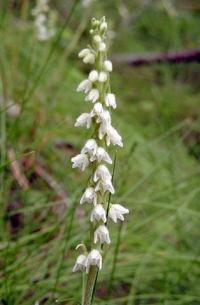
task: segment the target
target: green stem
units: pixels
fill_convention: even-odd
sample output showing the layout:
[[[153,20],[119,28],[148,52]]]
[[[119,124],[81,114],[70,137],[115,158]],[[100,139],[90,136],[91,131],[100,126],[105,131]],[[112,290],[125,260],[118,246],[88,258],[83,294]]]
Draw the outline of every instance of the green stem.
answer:
[[[93,296],[94,294],[94,290],[97,278],[98,272],[98,267],[94,266],[91,266],[89,272],[87,276],[87,280],[85,290],[85,292],[82,305],[91,305],[92,303]]]

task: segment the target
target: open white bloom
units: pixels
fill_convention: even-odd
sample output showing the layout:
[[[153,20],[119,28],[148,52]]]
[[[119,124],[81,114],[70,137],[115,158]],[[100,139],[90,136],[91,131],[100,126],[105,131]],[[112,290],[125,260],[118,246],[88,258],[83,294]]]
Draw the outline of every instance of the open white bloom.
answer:
[[[78,270],[82,271],[85,271],[86,267],[86,263],[87,257],[84,255],[82,254],[78,256],[74,266],[73,268],[73,272],[80,271]]]
[[[93,159],[96,154],[97,149],[98,147],[96,141],[93,139],[89,139],[85,144],[81,151],[81,153],[88,153],[90,157],[90,161],[94,161],[94,159]]]
[[[101,122],[98,132],[99,138],[100,140],[104,138],[103,137],[107,134],[108,134],[109,130],[111,126],[111,120],[109,111],[104,111],[104,113],[101,117]]]
[[[95,103],[99,98],[99,93],[98,89],[90,89],[92,90],[88,92],[90,93],[86,96],[85,100],[88,101],[92,101],[90,102]]]
[[[90,49],[88,48],[86,48],[82,50],[78,53],[78,57],[80,58],[83,58],[91,53]]]
[[[87,257],[86,264],[86,273],[88,273],[90,268],[90,266],[97,266],[99,269],[100,271],[102,268],[102,257],[100,253],[97,249],[93,249],[88,255]]]
[[[95,230],[94,235],[94,243],[100,242],[101,244],[105,243],[110,244],[110,241],[109,232],[106,226],[105,225],[101,225]]]
[[[119,147],[123,147],[123,144],[121,136],[119,135],[117,131],[114,127],[110,126],[107,130],[106,142],[108,146],[111,144],[121,146]]]
[[[124,216],[122,215],[130,213],[128,209],[123,207],[122,205],[118,204],[111,204],[110,207],[108,215],[116,224],[118,219],[122,221],[124,221]]]
[[[112,68],[113,70],[112,66],[112,62],[109,60],[105,60],[103,64],[103,66],[105,70],[105,71],[110,72],[112,72]]]
[[[107,81],[108,76],[106,72],[101,71],[99,74],[99,79],[98,77],[99,82],[101,82],[102,83]]]
[[[91,203],[95,205],[97,204],[97,195],[95,189],[93,187],[90,187],[86,188],[86,189],[80,200],[80,203],[81,205],[85,203]]]
[[[116,109],[116,99],[114,94],[110,93],[108,93],[107,95],[106,93],[105,99],[105,103],[108,108],[110,106],[114,109]]]
[[[88,130],[91,126],[92,118],[90,113],[84,113],[82,114],[77,118],[75,123],[75,127],[86,126],[86,127]]]
[[[98,102],[99,103],[95,103],[93,108],[91,112],[91,116],[93,117],[96,116],[97,118],[97,122],[99,122],[102,120],[100,119],[103,114],[104,110],[102,104]]]
[[[98,181],[97,185],[96,185],[95,189],[96,193],[97,191],[101,191],[103,194],[108,191],[109,192],[112,194],[116,193],[115,192],[115,190],[112,183],[111,179],[107,179],[105,180],[101,181],[103,180]]]
[[[92,53],[90,53],[83,58],[83,62],[86,64],[94,64],[95,60],[95,55]]]
[[[88,79],[92,82],[96,82],[98,80],[99,76],[98,71],[94,70],[92,70],[89,74]]]
[[[106,212],[102,205],[103,204],[98,204],[93,208],[90,219],[92,223],[94,220],[98,221],[102,220],[105,224],[106,220]]]
[[[94,174],[93,180],[95,181],[93,182],[97,182],[99,180],[103,180],[101,181],[107,180],[111,180],[112,177],[108,169],[105,165],[99,165],[96,170]]]
[[[90,158],[90,162],[91,161],[97,160],[100,164],[100,162],[104,161],[110,164],[112,164],[112,160],[109,155],[103,147],[98,147],[95,154],[94,154],[92,158]]]
[[[84,80],[79,84],[77,88],[77,92],[82,92],[87,93],[91,90],[92,86],[92,84],[90,80],[86,79]]]
[[[84,171],[89,164],[89,160],[86,154],[81,154],[83,153],[79,154],[71,159],[71,160],[73,163],[72,168],[80,168],[82,172],[83,171]]]

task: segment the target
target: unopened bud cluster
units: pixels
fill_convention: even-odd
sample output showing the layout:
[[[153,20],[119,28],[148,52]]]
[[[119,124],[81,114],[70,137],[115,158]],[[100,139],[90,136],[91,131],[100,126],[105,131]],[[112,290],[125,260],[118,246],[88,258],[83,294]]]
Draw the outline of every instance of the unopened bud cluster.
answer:
[[[35,7],[32,12],[32,14],[35,18],[35,24],[37,39],[40,41],[45,41],[50,39],[55,33],[55,27],[56,15],[54,11],[50,10],[49,4],[49,0],[37,0],[36,6]]]
[[[87,79],[83,80],[78,86],[77,91],[86,93],[85,101],[91,103],[91,111],[87,113],[82,113],[77,119],[75,125],[77,127],[93,128],[93,134],[92,138],[86,141],[80,153],[76,156],[72,158],[72,168],[78,168],[82,171],[91,166],[92,173],[87,186],[80,200],[81,205],[86,203],[91,204],[91,213],[90,220],[93,225],[93,239],[91,242],[91,250],[88,254],[85,249],[84,254],[79,255],[74,266],[73,271],[79,270],[89,272],[91,266],[96,266],[101,270],[102,264],[101,248],[103,244],[109,244],[111,242],[107,225],[107,216],[116,223],[118,219],[124,221],[124,215],[130,212],[121,205],[108,203],[108,193],[114,194],[115,190],[112,181],[112,176],[108,167],[112,164],[112,160],[107,151],[108,146],[112,145],[123,146],[122,139],[118,132],[112,125],[110,109],[117,107],[115,95],[110,90],[110,72],[112,72],[112,62],[107,59],[107,50],[105,41],[107,28],[107,24],[104,17],[100,21],[93,18],[90,33],[92,37],[92,43],[86,48],[81,51],[78,56],[82,59],[84,64],[90,64],[92,67]]]

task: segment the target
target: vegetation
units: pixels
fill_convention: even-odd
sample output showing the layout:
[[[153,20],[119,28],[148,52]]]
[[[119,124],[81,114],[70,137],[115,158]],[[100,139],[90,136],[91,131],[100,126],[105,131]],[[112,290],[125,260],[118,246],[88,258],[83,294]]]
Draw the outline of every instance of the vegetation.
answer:
[[[97,1],[87,7],[80,1],[51,1],[52,7],[58,13],[56,35],[46,42],[36,41],[31,1],[4,1],[0,6],[0,66],[1,80],[0,89],[1,157],[0,174],[1,178],[0,213],[0,294],[2,304],[10,305],[57,304],[80,305],[82,280],[81,273],[72,274],[72,269],[76,255],[75,248],[83,236],[87,236],[85,243],[89,242],[89,225],[79,202],[87,177],[71,169],[71,157],[79,152],[84,138],[89,138],[89,132],[74,128],[74,123],[77,116],[87,109],[80,94],[75,92],[77,85],[85,76],[85,68],[77,59],[77,53],[88,41],[87,33],[90,17],[94,16],[98,18],[105,15],[112,30],[110,44],[110,56],[119,53],[138,53],[197,47],[200,42],[200,9],[198,1],[143,1],[109,1]],[[112,202],[125,204],[131,212],[123,225],[110,225],[113,244],[107,251],[103,268],[100,273],[93,305],[142,305],[147,304],[164,305],[198,305],[200,301],[199,285],[200,263],[199,224],[200,171],[199,167],[200,153],[199,108],[200,93],[199,88],[199,63],[166,64],[135,67],[113,61],[112,88],[118,99],[118,108],[113,114],[113,120],[124,140],[124,148],[116,153],[117,162],[114,180],[118,191],[112,198]]]

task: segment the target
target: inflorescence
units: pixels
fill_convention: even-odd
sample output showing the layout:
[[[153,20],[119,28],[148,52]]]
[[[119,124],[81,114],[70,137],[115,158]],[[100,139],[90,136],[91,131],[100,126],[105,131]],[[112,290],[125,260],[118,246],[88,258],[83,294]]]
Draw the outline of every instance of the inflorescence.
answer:
[[[107,24],[104,17],[100,20],[92,18],[90,33],[92,37],[91,45],[81,51],[78,55],[83,61],[83,63],[92,65],[93,67],[89,74],[87,79],[83,80],[77,87],[77,92],[83,92],[86,94],[85,101],[90,102],[93,108],[89,113],[82,113],[76,120],[75,126],[78,127],[94,128],[92,138],[87,140],[79,154],[72,158],[72,168],[78,168],[83,171],[90,166],[92,169],[92,174],[89,180],[87,187],[80,200],[80,204],[90,203],[92,207],[90,219],[93,229],[93,239],[91,242],[91,249],[88,254],[84,245],[84,253],[78,256],[73,269],[74,272],[79,270],[89,272],[91,266],[97,266],[100,270],[102,267],[102,259],[101,250],[103,244],[109,244],[111,242],[107,225],[107,219],[108,217],[116,223],[118,219],[124,222],[124,215],[130,211],[119,204],[111,204],[108,200],[108,194],[114,194],[115,190],[113,185],[112,176],[107,166],[111,165],[113,162],[106,149],[111,145],[123,146],[122,138],[117,131],[112,125],[110,109],[116,109],[117,105],[115,95],[111,92],[110,85],[110,73],[113,69],[111,61],[107,59],[107,47],[105,42],[107,29]]]

